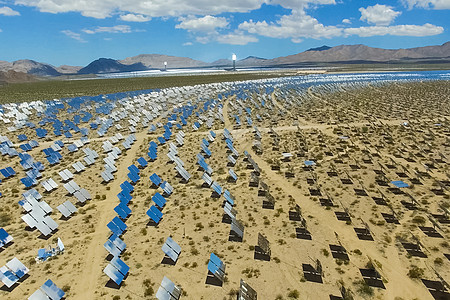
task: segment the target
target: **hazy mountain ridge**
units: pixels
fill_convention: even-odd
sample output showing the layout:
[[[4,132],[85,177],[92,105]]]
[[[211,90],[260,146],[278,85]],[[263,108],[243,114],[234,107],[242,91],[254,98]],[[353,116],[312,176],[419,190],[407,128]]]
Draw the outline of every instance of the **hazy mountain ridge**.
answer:
[[[236,67],[250,67],[287,66],[299,64],[359,62],[399,62],[411,60],[425,61],[427,60],[437,62],[441,60],[450,60],[450,41],[441,45],[420,47],[405,49],[386,49],[370,47],[362,44],[354,45],[341,45],[333,47],[323,46],[309,49],[303,52],[287,56],[268,59],[252,56],[236,61]],[[185,57],[181,57],[158,54],[143,54],[119,60],[100,58],[83,67],[65,65],[58,67],[47,64],[25,59],[12,62],[0,61],[0,71],[6,72],[10,70],[38,76],[55,76],[71,74],[94,74],[118,72],[139,71],[153,69],[164,69],[164,62],[167,62],[167,69],[182,68],[194,68],[207,67],[230,68],[233,62],[229,59],[220,59],[209,63]]]
[[[148,70],[148,68],[140,62],[127,65],[123,64],[116,60],[107,58],[101,58],[92,62],[88,65],[77,72],[79,74],[92,74],[113,73],[122,72],[141,71]]]
[[[142,54],[137,56],[129,57],[119,61],[121,64],[129,65],[137,63],[141,63],[145,66],[149,68],[162,69],[164,68],[164,62],[168,62],[167,63],[168,68],[184,68],[201,67],[208,66],[208,63],[186,57],[182,57],[172,56],[157,54]]]
[[[34,76],[26,73],[21,72],[17,72],[13,70],[9,70],[4,72],[0,70],[0,84],[22,82],[32,82],[37,80],[38,79]]]

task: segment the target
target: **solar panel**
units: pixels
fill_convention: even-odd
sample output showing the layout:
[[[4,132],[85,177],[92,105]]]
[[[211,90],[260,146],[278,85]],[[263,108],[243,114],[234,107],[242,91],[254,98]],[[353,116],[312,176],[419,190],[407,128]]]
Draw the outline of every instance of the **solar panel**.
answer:
[[[39,289],[32,294],[29,298],[28,296],[28,300],[46,300],[50,299],[44,292]]]
[[[137,161],[140,165],[142,167],[146,167],[148,164],[148,162],[142,157],[141,157],[137,159]]]
[[[181,247],[170,237],[168,237],[162,247],[162,251],[174,262],[176,262],[181,252]]]
[[[0,268],[0,280],[9,288],[15,284],[17,281],[18,283],[19,278],[12,273],[6,266],[4,266]]]
[[[244,233],[244,226],[238,221],[234,218],[232,218],[231,228],[230,235],[231,235],[230,240],[242,242]]]
[[[167,181],[164,181],[161,185],[161,187],[163,190],[165,194],[170,196],[173,192],[174,189],[173,188]]]
[[[114,217],[112,221],[115,225],[119,227],[122,232],[126,230],[127,229],[127,225],[118,217],[116,217],[118,216]]]
[[[271,252],[269,242],[261,233],[258,233],[258,246],[262,251],[264,254],[269,255],[270,255]]]
[[[180,298],[181,294],[181,290],[182,289],[177,286],[169,279],[165,276],[164,277],[158,290],[156,294],[156,298],[159,300],[177,300]]]
[[[211,185],[213,181],[213,179],[208,175],[209,174],[205,172],[204,174],[203,172],[202,178],[207,186],[211,186]]]
[[[149,210],[146,213],[152,220],[153,221],[157,224],[159,223],[163,215],[155,206],[151,206]]]
[[[162,208],[162,206],[163,208],[166,202],[166,199],[159,193],[156,193],[152,198],[152,199],[158,207]]]
[[[54,231],[58,226],[58,225],[50,216],[46,216],[43,221],[45,224],[46,225],[50,228],[51,231]]]
[[[106,275],[118,285],[120,285],[124,278],[124,276],[127,274],[122,274],[118,269],[111,264],[108,264],[103,271]]]
[[[8,267],[19,279],[21,278],[29,272],[29,269],[24,265],[15,257],[13,259],[6,263],[6,267]]]
[[[240,288],[238,296],[238,300],[257,300],[257,292],[244,281],[241,278],[240,283]]]
[[[234,206],[235,203],[235,199],[234,198],[228,190],[225,190],[223,194],[226,201],[232,206]]]
[[[213,253],[211,253],[210,258],[208,265],[208,271],[209,271],[218,279],[223,282],[225,278],[225,264],[221,261],[219,257],[218,257]]]
[[[211,187],[215,193],[216,193],[220,196],[222,193],[222,187],[215,181],[214,181],[211,186]]]
[[[229,169],[229,172],[228,172],[230,176],[231,180],[235,181],[236,182],[238,178],[236,174],[233,169]]]
[[[4,228],[0,228],[0,247],[2,247],[6,245],[12,241],[13,240],[12,236],[8,234]]]

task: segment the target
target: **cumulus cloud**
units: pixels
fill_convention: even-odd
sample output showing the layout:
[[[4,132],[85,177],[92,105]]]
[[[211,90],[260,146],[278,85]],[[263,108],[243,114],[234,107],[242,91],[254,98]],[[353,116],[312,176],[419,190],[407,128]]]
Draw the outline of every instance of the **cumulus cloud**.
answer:
[[[185,46],[191,46],[194,44],[191,42],[186,42],[181,45]]]
[[[0,15],[9,16],[20,16],[20,14],[19,12],[12,9],[10,7],[4,6],[5,7],[0,7]]]
[[[275,22],[271,22],[261,21],[255,22],[251,20],[243,22],[239,26],[239,30],[244,30],[252,34],[257,34],[263,36],[275,38],[290,38],[296,40],[303,38],[330,38],[341,35],[342,29],[338,28],[335,26],[326,26],[318,22],[318,20],[308,15],[303,10],[291,13],[290,15],[285,15]]]
[[[446,9],[450,9],[450,1],[448,0],[403,0],[402,2],[410,9],[414,8],[415,7],[440,10]]]
[[[254,42],[258,42],[258,38],[257,38],[253,36],[244,34],[245,33],[238,31],[233,32],[235,33],[231,33],[217,36],[216,41],[222,44],[241,45],[246,45],[246,44]]]
[[[71,38],[83,43],[86,42],[81,36],[81,34],[74,32],[70,30],[65,30],[61,31],[62,33]]]
[[[403,36],[412,36],[419,37],[430,36],[440,34],[444,31],[444,27],[436,26],[428,23],[423,25],[407,25],[385,26],[373,26],[354,28],[348,28],[344,29],[345,35],[357,35],[361,37],[382,36],[386,35]]]
[[[365,21],[368,23],[378,25],[390,25],[399,14],[400,16],[401,12],[393,11],[392,7],[384,5],[377,4],[366,8],[361,7],[359,10],[361,12],[361,16],[360,20]]]
[[[209,15],[203,17],[197,18],[191,16],[186,18],[183,17],[178,19],[182,22],[178,24],[177,23],[176,28],[184,29],[193,32],[202,32],[204,33],[215,32],[217,28],[226,28],[229,23],[226,18],[222,17],[216,17]]]
[[[263,3],[270,2],[270,0],[235,0],[221,1],[199,0],[143,0],[90,0],[87,6],[86,0],[15,0],[16,4],[35,7],[44,12],[54,13],[73,12],[79,12],[84,16],[98,18],[106,18],[118,12],[125,12],[135,14],[140,14],[152,17],[166,17],[164,16],[176,17],[188,15],[216,15],[225,12],[248,12],[259,8]]]
[[[342,23],[347,24],[351,24],[351,21],[348,19],[344,19],[343,18]]]
[[[107,27],[100,27],[100,26],[93,29],[84,29],[82,30],[83,32],[88,34],[105,33],[131,33],[132,31],[130,26],[126,25],[115,25],[117,26]]]
[[[121,20],[129,22],[146,22],[152,19],[150,17],[139,14],[124,14],[126,15],[121,15],[120,18]]]

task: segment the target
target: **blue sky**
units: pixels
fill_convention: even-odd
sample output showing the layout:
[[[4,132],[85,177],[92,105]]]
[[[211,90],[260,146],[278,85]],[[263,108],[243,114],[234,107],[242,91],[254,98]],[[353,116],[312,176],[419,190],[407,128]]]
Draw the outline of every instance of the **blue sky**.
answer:
[[[344,44],[363,44],[374,47],[395,49],[442,44],[450,40],[448,29],[450,21],[450,0],[402,0],[396,1],[310,0],[145,0],[0,0],[0,60],[11,61],[22,59],[31,59],[59,66],[64,64],[84,66],[100,57],[120,59],[140,54],[154,53],[189,57],[209,62],[222,58],[229,58],[236,52],[238,59],[251,55],[270,58],[298,53],[313,47],[324,45],[334,46]]]

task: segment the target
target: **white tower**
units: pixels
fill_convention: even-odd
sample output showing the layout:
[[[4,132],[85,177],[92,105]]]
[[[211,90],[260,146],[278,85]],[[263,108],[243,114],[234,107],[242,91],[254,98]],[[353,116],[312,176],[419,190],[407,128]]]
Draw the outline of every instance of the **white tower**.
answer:
[[[236,71],[236,54],[233,53],[232,55],[233,67],[233,71]]]

